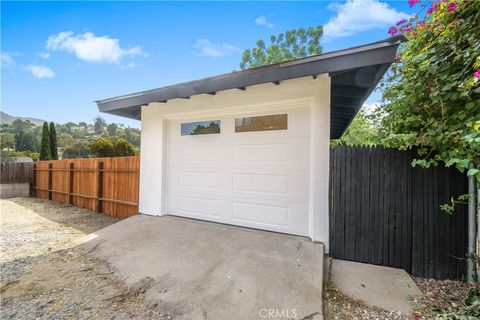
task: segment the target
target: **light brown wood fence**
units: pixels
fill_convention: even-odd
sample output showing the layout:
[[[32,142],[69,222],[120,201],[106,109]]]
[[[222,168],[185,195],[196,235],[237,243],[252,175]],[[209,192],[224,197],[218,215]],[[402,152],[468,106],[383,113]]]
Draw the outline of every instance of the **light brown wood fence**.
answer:
[[[85,208],[121,218],[129,217],[138,213],[139,173],[140,162],[138,156],[130,157],[104,158],[72,159],[45,161],[36,161],[34,168],[34,188],[36,197],[69,204],[78,207]]]

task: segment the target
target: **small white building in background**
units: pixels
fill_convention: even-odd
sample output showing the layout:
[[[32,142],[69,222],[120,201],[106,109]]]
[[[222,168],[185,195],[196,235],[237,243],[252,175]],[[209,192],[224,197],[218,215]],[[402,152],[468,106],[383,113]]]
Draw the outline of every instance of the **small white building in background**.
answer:
[[[393,61],[402,37],[393,38],[352,48],[296,60],[222,75],[98,101],[99,111],[126,117],[141,120],[141,153],[139,209],[140,213],[152,215],[172,215],[309,237],[314,241],[324,243],[328,251],[329,232],[329,140],[340,137]]]

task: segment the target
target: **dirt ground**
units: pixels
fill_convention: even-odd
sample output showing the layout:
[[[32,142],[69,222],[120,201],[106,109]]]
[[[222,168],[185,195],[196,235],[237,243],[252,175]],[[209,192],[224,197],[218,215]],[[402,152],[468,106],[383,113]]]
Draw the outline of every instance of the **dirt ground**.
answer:
[[[324,306],[324,318],[327,320],[378,320],[382,319],[395,320],[406,320],[411,318],[396,312],[386,311],[379,308],[370,307],[359,301],[354,300],[344,294],[331,283],[326,283],[324,286],[323,296]]]
[[[476,302],[470,301],[469,306],[466,305],[466,298],[469,292],[480,293],[480,283],[470,284],[460,281],[413,278],[420,289],[424,294],[420,297],[412,298],[413,312],[411,316],[402,315],[399,313],[386,311],[379,308],[366,306],[363,302],[354,300],[344,294],[331,283],[324,284],[324,316],[326,320],[378,320],[382,319],[395,320],[403,320],[458,319],[480,319],[480,298],[477,294],[470,299],[477,299]],[[468,316],[464,313],[469,309]]]
[[[157,306],[146,303],[141,294],[148,285],[148,280],[134,288],[126,288],[120,279],[116,279],[106,263],[92,258],[87,254],[96,248],[86,243],[81,243],[82,237],[114,223],[120,219],[57,203],[33,198],[0,199],[1,207],[0,276],[1,298],[0,319],[169,319],[169,315],[159,312]]]

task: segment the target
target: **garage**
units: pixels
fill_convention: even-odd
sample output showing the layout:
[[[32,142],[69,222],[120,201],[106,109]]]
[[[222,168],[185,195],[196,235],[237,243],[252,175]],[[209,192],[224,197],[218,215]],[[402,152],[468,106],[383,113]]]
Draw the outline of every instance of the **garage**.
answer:
[[[308,235],[309,159],[309,108],[300,108],[253,113],[213,115],[209,117],[167,120],[167,143],[166,210],[167,214],[298,235]],[[207,128],[211,123],[215,123],[215,130],[201,132],[197,135],[193,130]]]
[[[330,140],[340,137],[395,58],[398,47],[404,38],[399,36],[355,47],[300,59],[233,72],[97,101],[100,111],[124,117],[141,120],[141,142],[139,196],[139,213],[157,216],[171,215],[238,226],[309,237],[314,242],[321,242],[329,251],[329,158]]]

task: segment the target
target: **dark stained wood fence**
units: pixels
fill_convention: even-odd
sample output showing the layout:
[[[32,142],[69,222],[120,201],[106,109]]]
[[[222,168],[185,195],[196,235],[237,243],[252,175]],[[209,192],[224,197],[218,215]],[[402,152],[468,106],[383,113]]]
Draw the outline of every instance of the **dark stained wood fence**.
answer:
[[[413,168],[410,163],[415,157],[415,152],[381,148],[357,147],[340,146],[330,151],[330,230],[331,256],[335,258],[405,269],[409,273],[415,276],[442,279],[459,279],[465,275],[465,259],[467,244],[467,209],[465,205],[458,205],[453,215],[448,215],[441,211],[439,206],[450,201],[451,197],[467,193],[467,178],[455,169],[441,166],[427,169]]]
[[[130,157],[104,158],[71,159],[48,161],[39,161],[35,162],[34,186],[36,197],[57,201],[123,218],[138,214],[139,170],[139,155]]]
[[[8,184],[27,183],[31,183],[33,179],[33,162],[28,163],[12,162],[0,162],[0,176],[1,184]]]

